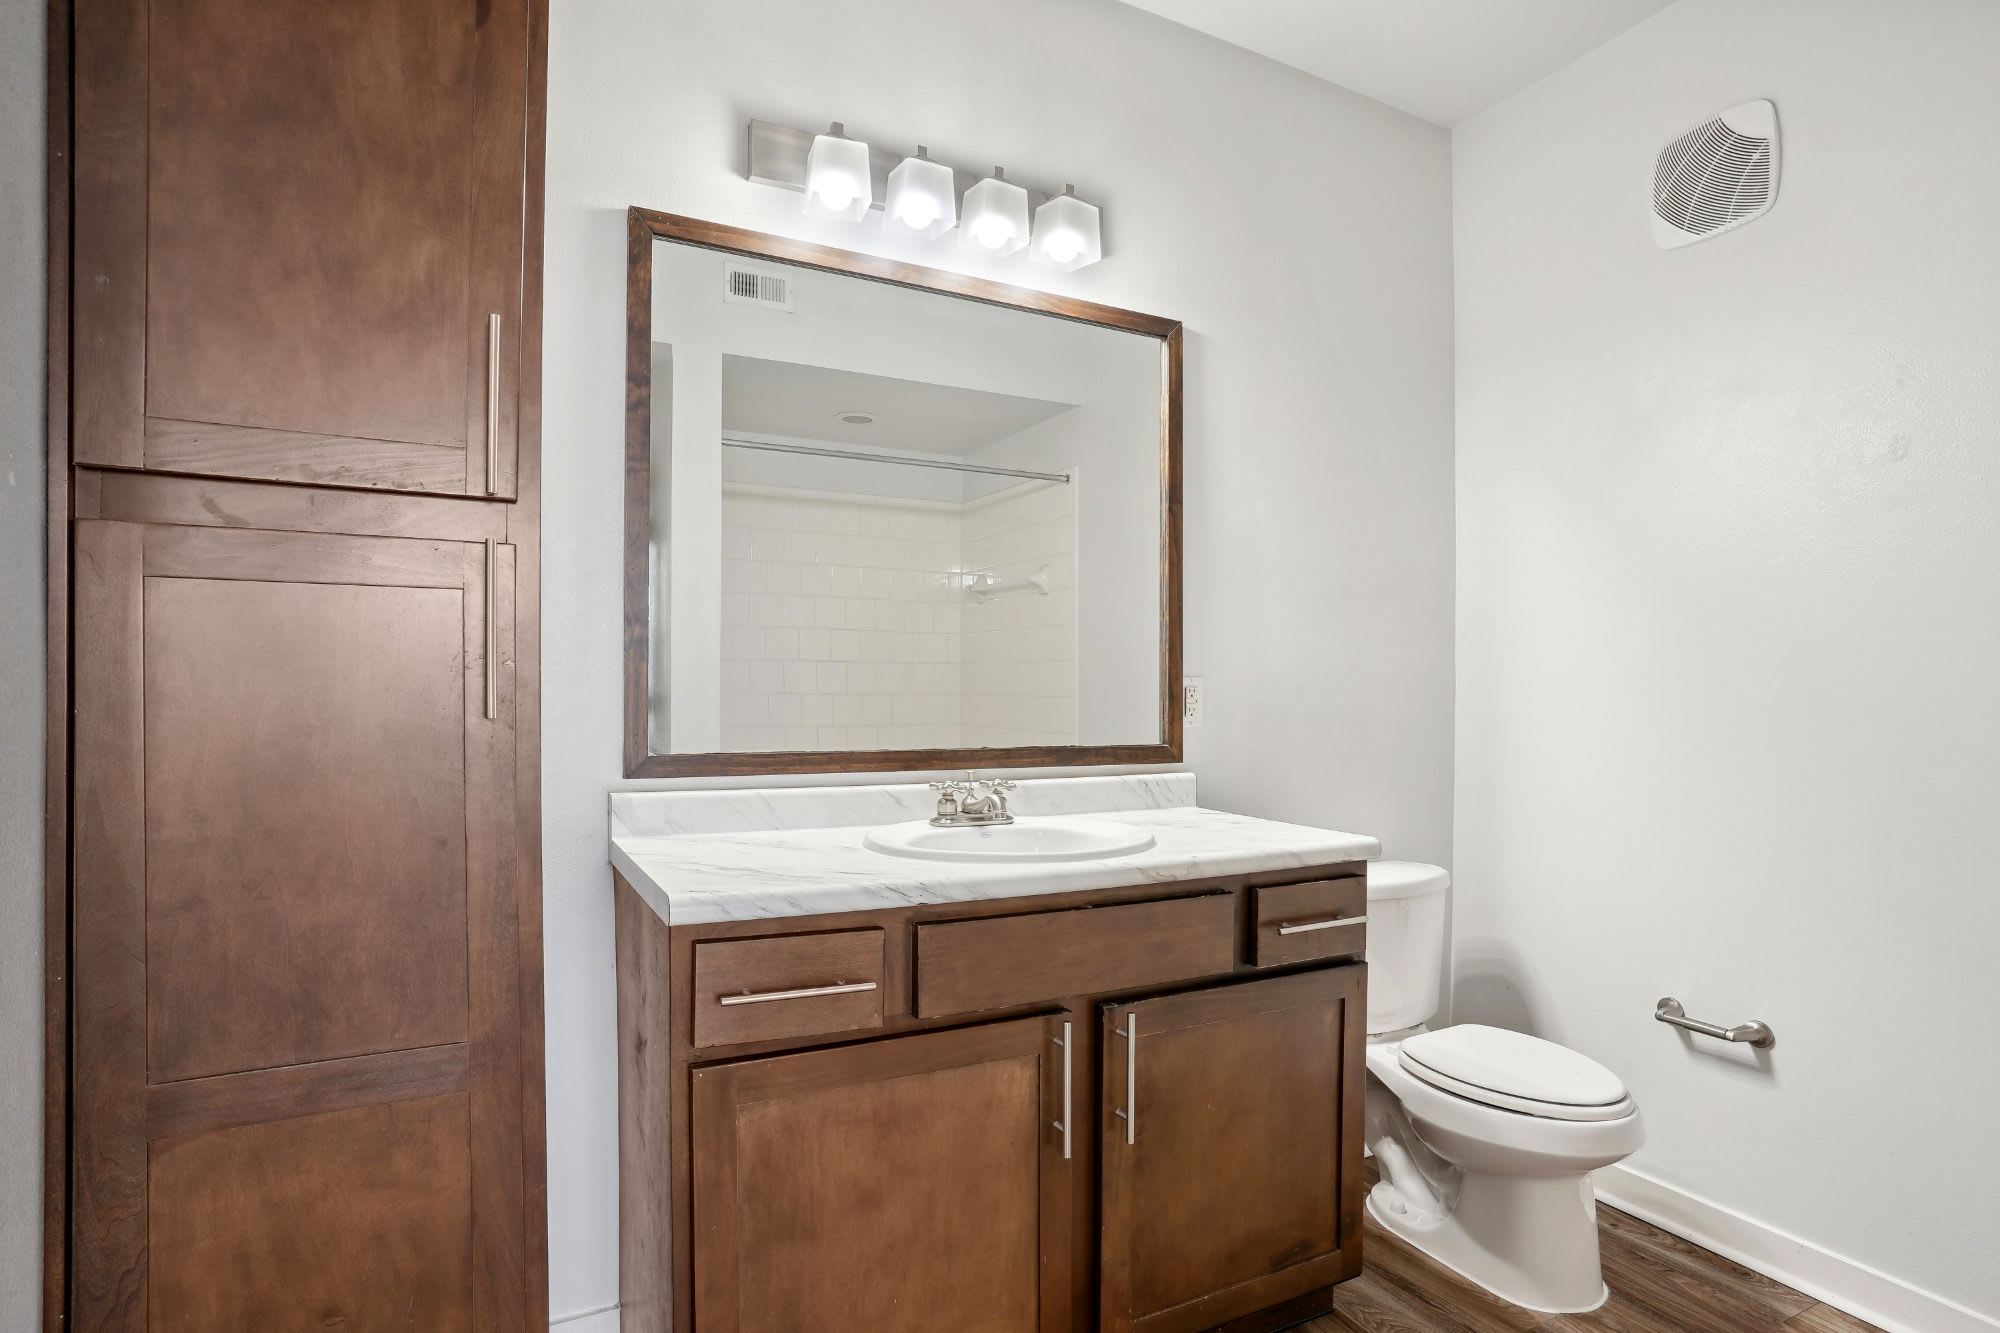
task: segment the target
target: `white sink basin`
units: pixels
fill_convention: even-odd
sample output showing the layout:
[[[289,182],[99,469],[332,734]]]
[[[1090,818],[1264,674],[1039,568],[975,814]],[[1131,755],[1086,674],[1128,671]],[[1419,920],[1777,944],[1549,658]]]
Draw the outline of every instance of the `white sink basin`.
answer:
[[[874,828],[862,840],[869,849],[890,855],[938,861],[1007,862],[1063,862],[1108,859],[1143,851],[1155,845],[1153,836],[1143,830],[1099,820],[1053,817],[1018,817],[1011,825],[935,827],[923,820]]]

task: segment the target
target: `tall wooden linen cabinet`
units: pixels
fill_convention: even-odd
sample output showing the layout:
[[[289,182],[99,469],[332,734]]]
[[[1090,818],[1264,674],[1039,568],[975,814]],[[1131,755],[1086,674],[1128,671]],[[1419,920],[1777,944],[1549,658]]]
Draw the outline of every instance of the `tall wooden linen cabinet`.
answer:
[[[538,630],[540,270],[546,0],[55,0],[51,28],[51,916],[47,1327],[83,1333],[309,1329],[516,1330],[547,1327],[540,962]]]

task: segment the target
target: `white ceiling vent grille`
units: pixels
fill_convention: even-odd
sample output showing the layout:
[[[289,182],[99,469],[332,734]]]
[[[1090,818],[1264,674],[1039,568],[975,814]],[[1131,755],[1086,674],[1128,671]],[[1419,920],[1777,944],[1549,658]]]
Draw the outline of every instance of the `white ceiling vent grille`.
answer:
[[[1692,129],[1665,147],[1656,158],[1653,195],[1653,232],[1661,249],[1672,249],[1702,241],[1744,225],[1768,211],[1775,202],[1778,186],[1779,144],[1774,104],[1761,100],[1739,105]]]
[[[725,300],[732,303],[747,304],[791,312],[795,310],[795,295],[788,276],[761,271],[731,262],[726,265]]]

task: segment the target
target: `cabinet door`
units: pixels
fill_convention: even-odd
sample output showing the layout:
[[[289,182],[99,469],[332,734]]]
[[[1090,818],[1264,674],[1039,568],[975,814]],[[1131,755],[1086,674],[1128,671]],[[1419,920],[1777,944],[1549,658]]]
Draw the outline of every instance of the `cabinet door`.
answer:
[[[1069,1228],[1061,1022],[1027,1019],[699,1068],[693,1072],[694,1323],[697,1333],[1061,1333],[1071,1327],[1068,1291]]]
[[[1351,1277],[1359,1271],[1365,970],[1352,965],[1102,1007],[1102,1333],[1190,1333],[1205,1330]]]
[[[526,1283],[520,918],[510,849],[513,787],[512,547],[479,544],[87,521],[75,527],[74,1018],[72,1328],[87,1331],[343,1328],[522,1329],[530,1324]]]
[[[337,3],[273,3],[269,0],[75,0],[74,458],[78,463],[427,492],[515,495],[523,318],[528,79],[540,0],[341,0]]]

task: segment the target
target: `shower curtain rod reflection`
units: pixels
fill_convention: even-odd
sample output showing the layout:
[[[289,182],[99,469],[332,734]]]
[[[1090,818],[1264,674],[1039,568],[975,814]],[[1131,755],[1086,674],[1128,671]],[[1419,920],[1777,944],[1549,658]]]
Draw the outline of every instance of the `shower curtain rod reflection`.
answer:
[[[1068,484],[1072,481],[1071,474],[989,466],[970,463],[873,453],[861,451],[724,436],[720,441],[725,447],[922,467],[999,476],[1049,481]]]

